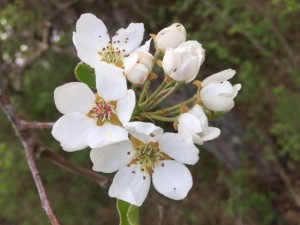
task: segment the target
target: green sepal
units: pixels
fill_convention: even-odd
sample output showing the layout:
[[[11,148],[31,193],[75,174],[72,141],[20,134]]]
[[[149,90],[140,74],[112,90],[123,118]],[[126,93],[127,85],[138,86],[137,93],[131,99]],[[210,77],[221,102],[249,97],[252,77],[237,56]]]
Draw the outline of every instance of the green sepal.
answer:
[[[90,87],[96,89],[96,79],[95,70],[86,64],[82,62],[80,63],[78,63],[76,67],[74,73],[75,71],[76,78],[80,81],[86,84]]]
[[[122,200],[118,199],[117,202],[117,207],[120,219],[120,225],[138,225],[140,224],[139,217],[139,207],[131,204]]]

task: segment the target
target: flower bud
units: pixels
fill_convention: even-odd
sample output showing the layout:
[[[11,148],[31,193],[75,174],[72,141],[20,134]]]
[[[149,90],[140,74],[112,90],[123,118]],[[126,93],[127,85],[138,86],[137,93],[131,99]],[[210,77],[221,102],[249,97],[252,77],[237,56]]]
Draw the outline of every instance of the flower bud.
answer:
[[[234,106],[234,99],[241,88],[241,84],[237,84],[233,86],[228,80],[234,76],[236,71],[231,69],[228,69],[212,75],[208,77],[202,81],[202,88],[200,92],[200,97],[203,104],[207,109],[214,111],[227,111],[231,110]]]
[[[133,53],[128,57],[123,60],[124,70],[124,72],[127,78],[131,83],[140,85],[144,83],[148,77],[148,76],[152,69],[153,63],[153,55],[145,51],[137,51]]]
[[[203,144],[203,142],[217,138],[220,134],[220,130],[219,128],[211,127],[208,126],[208,120],[201,106],[200,106],[196,104],[191,110],[187,112],[180,115],[178,119],[178,132],[185,136],[186,137],[191,137],[194,143],[197,144]]]
[[[170,26],[163,29],[158,33],[155,39],[155,43],[156,49],[162,52],[165,52],[168,47],[173,48],[175,48],[180,44],[186,40],[186,31],[183,25],[178,23],[175,23]]]
[[[195,79],[199,71],[200,67],[204,60],[204,50],[199,42],[195,41],[188,41],[180,44],[177,48],[173,49],[168,47],[163,58],[163,64],[162,62],[164,72],[174,80],[176,81],[188,83]]]

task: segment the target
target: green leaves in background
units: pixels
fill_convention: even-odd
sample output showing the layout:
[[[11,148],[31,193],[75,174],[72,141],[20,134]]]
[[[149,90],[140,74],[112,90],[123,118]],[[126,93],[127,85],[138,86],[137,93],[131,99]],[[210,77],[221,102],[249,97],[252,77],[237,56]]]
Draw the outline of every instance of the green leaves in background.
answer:
[[[117,207],[120,219],[120,225],[138,225],[140,224],[139,217],[139,207],[118,199],[117,202]]]
[[[75,69],[75,74],[77,79],[82,82],[86,84],[90,87],[96,89],[96,85],[95,78],[96,78],[94,69],[84,63],[80,62],[82,63],[77,64],[76,68]]]

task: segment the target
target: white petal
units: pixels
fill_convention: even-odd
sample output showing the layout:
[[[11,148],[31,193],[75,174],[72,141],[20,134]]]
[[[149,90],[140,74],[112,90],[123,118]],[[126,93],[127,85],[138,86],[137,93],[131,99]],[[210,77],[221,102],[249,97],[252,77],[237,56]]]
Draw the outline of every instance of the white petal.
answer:
[[[91,159],[93,163],[93,170],[95,171],[107,173],[111,173],[116,171],[129,164],[133,157],[133,147],[131,141],[127,140],[128,141],[124,141],[106,146],[101,148],[95,148],[91,150],[90,155]]]
[[[182,43],[179,46],[178,44],[178,48],[182,47],[190,49],[190,51],[194,52],[192,53],[196,53],[196,51],[200,49],[201,50],[203,49],[201,44],[197,41],[191,40],[187,41],[186,41]]]
[[[84,62],[94,68],[96,67],[102,58],[98,53],[109,44],[109,38],[106,27],[102,21],[92,14],[87,13],[82,15],[77,22],[76,27],[76,32],[73,32],[73,42],[77,50],[78,57]]]
[[[99,47],[95,47],[95,44],[94,44],[88,40],[89,39],[77,33],[73,32],[73,42],[76,48],[78,57],[79,57],[81,61],[94,68],[101,62],[102,58],[98,53],[100,50],[100,48]]]
[[[241,88],[242,87],[241,84],[236,84],[233,86],[234,92],[233,98],[235,98],[237,96],[238,92]]]
[[[192,54],[187,53],[183,55],[181,55],[181,62],[182,62],[178,68],[172,73],[170,75],[174,80],[179,81],[185,81],[185,82],[193,80],[196,76],[200,68],[200,63],[198,59],[199,58],[191,55]]]
[[[181,63],[180,54],[178,54],[171,48],[167,48],[164,55],[162,64],[164,72],[168,75],[169,75],[174,72],[174,71],[180,64]]]
[[[185,137],[185,139],[192,138],[193,143],[201,145],[202,143],[203,145],[203,141],[202,139],[198,134],[191,130],[186,127],[185,127],[180,124],[178,124],[178,133],[179,133]]]
[[[85,115],[78,113],[70,113],[72,114],[67,114],[61,117],[54,125],[52,130],[52,134],[55,139],[59,141],[62,147],[66,151],[75,151],[80,150],[87,147],[87,141],[88,137],[95,128],[96,130],[96,124],[95,120],[90,118]]]
[[[192,113],[198,118],[201,123],[202,128],[206,129],[206,128],[208,125],[208,120],[205,113],[203,109],[200,105],[196,104],[195,104],[191,110]]]
[[[139,166],[132,165],[129,167],[125,166],[125,167],[118,171],[114,178],[109,190],[109,196],[117,198],[138,206],[141,206],[148,194],[150,187],[151,179],[150,181],[150,176],[146,173],[141,172]]]
[[[156,142],[159,140],[163,133],[163,129],[154,125],[154,124],[147,122],[139,122],[135,121],[137,122],[131,122],[123,124],[123,126],[127,129],[130,134],[139,140],[146,144],[150,143],[151,142]]]
[[[203,129],[201,125],[200,121],[195,115],[190,112],[186,112],[188,113],[183,113],[178,119],[179,124],[182,126],[183,126],[196,133],[199,133],[203,131]]]
[[[135,52],[133,53],[129,56],[124,58],[123,60],[124,70],[125,74],[126,74],[135,66],[138,61],[139,57],[138,53]]]
[[[235,75],[236,71],[231,69],[227,69],[212,75],[208,77],[202,81],[202,86],[204,86],[208,84],[209,82],[214,81],[222,82],[230,79]]]
[[[86,39],[87,43],[92,43],[94,48],[96,52],[100,50],[108,45],[110,39],[108,34],[107,29],[104,23],[94,15],[90,13],[86,13],[81,15],[76,24],[76,33],[77,33]]]
[[[111,144],[119,142],[126,140],[128,140],[128,132],[122,127],[110,124],[111,123],[105,123],[105,124],[94,129],[87,139],[88,146],[92,148],[100,148],[105,146]]]
[[[116,112],[119,119],[122,123],[128,123],[132,115],[135,105],[135,95],[134,91],[130,89],[129,91],[128,89],[126,96],[117,102]]]
[[[121,99],[126,95],[127,91],[127,86],[126,79],[122,71],[122,70],[115,66],[107,64],[108,63],[101,63],[101,66],[99,66],[95,69],[96,77],[96,82],[97,90],[99,94],[106,102],[119,100]]]
[[[207,141],[212,140],[216,138],[220,135],[221,132],[219,128],[212,127],[208,127],[207,132],[206,130],[205,136],[202,137],[203,142],[204,141]]]
[[[135,52],[140,51],[149,52],[151,41],[153,39],[150,38],[149,40],[145,42],[145,44],[141,46],[137,49],[136,48]]]
[[[199,152],[198,148],[194,145],[192,140],[191,138],[187,138],[183,135],[179,133],[164,133],[162,137],[159,141],[159,147],[162,152],[164,152],[171,157],[177,161],[181,163],[193,165],[194,164],[199,160],[199,155],[198,157]]]
[[[126,29],[122,28],[117,31],[115,36],[112,39],[112,43],[114,48],[118,48],[120,51],[125,50],[125,55],[128,55],[139,47],[143,39],[144,31],[144,24],[142,23],[131,23]]]
[[[164,52],[168,47],[175,48],[180,44],[186,40],[186,31],[182,24],[176,23],[175,23],[170,26],[166,28],[165,28],[158,33],[155,40],[156,44],[156,46],[159,50]]]
[[[201,97],[201,99],[205,107],[210,110],[215,111],[222,111],[226,112],[230,110],[234,107],[234,102],[232,98],[228,97],[221,96],[217,96],[215,97],[205,98]]]
[[[186,197],[188,192],[191,188],[193,183],[191,174],[187,167],[184,166],[184,165],[173,160],[166,160],[161,164],[157,165],[154,170],[154,173],[152,174],[153,184],[156,190],[163,195],[169,198],[176,200],[180,200]]]
[[[66,114],[74,112],[79,112],[85,114],[87,114],[92,108],[95,102],[95,96],[93,92],[91,90],[86,84],[78,82],[72,82],[63,85],[56,88],[54,92],[54,98],[55,104],[57,108],[61,113]]]
[[[138,63],[140,64],[136,64],[135,67],[130,70],[126,75],[126,76],[128,80],[129,81],[134,84],[140,85],[144,84],[144,83],[148,77],[148,76],[150,72],[146,66],[142,64]]]
[[[205,98],[208,98],[218,96],[231,97],[231,99],[234,94],[234,90],[230,82],[226,81],[222,82],[224,83],[211,83],[208,85],[202,88],[201,92],[201,96]]]

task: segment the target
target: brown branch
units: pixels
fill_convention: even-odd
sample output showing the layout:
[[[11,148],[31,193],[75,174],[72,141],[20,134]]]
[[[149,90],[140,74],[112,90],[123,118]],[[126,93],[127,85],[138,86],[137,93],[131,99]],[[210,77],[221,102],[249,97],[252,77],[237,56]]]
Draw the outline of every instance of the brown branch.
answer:
[[[26,130],[27,129],[36,129],[41,130],[52,129],[52,128],[54,124],[54,122],[29,122],[24,120],[20,120],[19,123],[20,129]]]
[[[40,157],[45,159],[55,165],[65,169],[77,175],[85,177],[98,184],[105,189],[111,182],[106,176],[82,167],[71,162],[51,150],[44,148],[37,137],[33,133],[32,135],[31,129],[50,129],[53,125],[53,123],[32,122],[28,122],[20,119],[17,113],[11,104],[9,99],[7,95],[3,93],[0,86],[0,104],[8,118],[11,122],[14,129],[18,137],[21,141],[24,147],[26,152],[27,160],[29,166],[36,185],[38,190],[43,209],[47,214],[50,220],[53,225],[59,225],[58,221],[55,216],[49,202],[35,161],[35,157]]]
[[[19,125],[20,120],[17,114],[14,109],[10,103],[8,96],[4,94],[2,90],[0,90],[0,103],[7,117],[8,117],[12,124],[16,134],[21,141],[25,149],[27,161],[29,167],[35,183],[37,188],[43,209],[47,215],[52,225],[58,225],[60,224],[54,213],[50,204],[44,187],[35,160],[36,142],[30,132],[20,129],[18,125]]]
[[[111,181],[105,176],[103,175],[90,170],[77,165],[67,160],[63,157],[50,150],[46,149],[43,149],[39,154],[41,158],[44,158],[50,162],[73,173],[77,175],[82,176],[88,178],[92,181],[98,183],[101,187],[105,188],[109,185]]]

